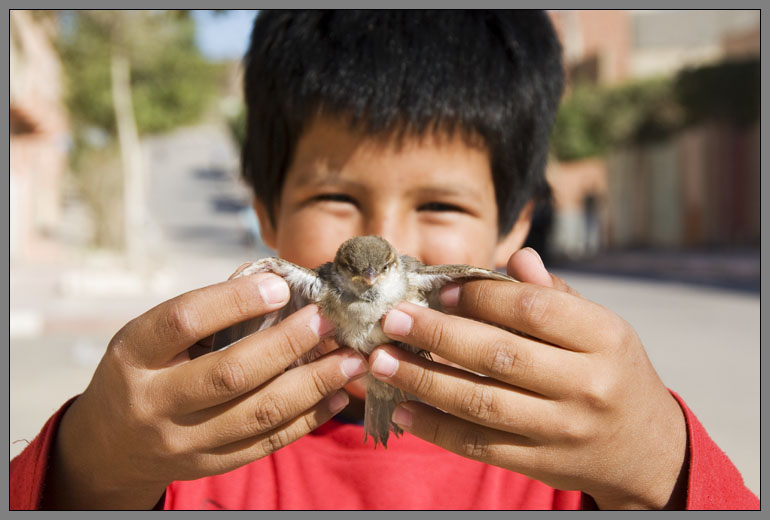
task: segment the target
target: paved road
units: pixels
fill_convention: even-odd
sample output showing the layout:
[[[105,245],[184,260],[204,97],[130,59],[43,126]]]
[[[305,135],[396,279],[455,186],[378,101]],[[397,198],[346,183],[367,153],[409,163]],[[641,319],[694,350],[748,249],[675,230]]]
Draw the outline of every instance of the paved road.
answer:
[[[238,212],[248,201],[248,191],[235,180],[235,153],[224,134],[214,127],[183,130],[145,143],[152,171],[151,210],[157,226],[152,250],[159,274],[139,290],[131,290],[131,277],[100,262],[74,255],[69,263],[54,265],[44,260],[11,267],[11,293],[12,331],[10,349],[10,457],[22,451],[25,439],[33,438],[46,419],[65,399],[85,389],[111,335],[126,321],[170,296],[226,278],[241,262],[267,254],[266,248],[251,244]],[[558,272],[582,294],[616,311],[637,329],[664,383],[682,395],[713,437],[740,469],[750,489],[760,493],[760,436],[759,294],[751,291],[732,291],[715,287],[599,275],[563,270]],[[72,276],[85,270],[112,285],[114,291],[98,293],[72,289]]]

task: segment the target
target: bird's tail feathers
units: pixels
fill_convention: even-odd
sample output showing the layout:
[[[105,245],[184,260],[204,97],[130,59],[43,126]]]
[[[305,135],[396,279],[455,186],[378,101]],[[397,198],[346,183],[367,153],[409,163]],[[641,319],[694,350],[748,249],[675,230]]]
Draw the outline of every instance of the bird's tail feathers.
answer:
[[[397,436],[404,432],[399,426],[392,422],[391,418],[395,407],[406,399],[403,391],[376,379],[368,375],[367,385],[366,404],[364,422],[364,443],[370,435],[374,439],[375,449],[379,442],[387,448],[387,443],[391,430]]]

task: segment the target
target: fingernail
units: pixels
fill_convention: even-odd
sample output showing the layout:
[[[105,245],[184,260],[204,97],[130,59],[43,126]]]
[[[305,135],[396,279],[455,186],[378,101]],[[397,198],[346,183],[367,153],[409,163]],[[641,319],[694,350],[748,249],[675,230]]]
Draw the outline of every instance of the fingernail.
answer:
[[[334,326],[333,322],[324,317],[319,311],[310,318],[309,327],[320,337],[332,330]]]
[[[352,356],[347,358],[342,362],[341,367],[343,373],[347,378],[351,379],[366,372],[366,366],[363,360],[356,356]]]
[[[288,285],[283,279],[275,275],[270,275],[259,281],[258,288],[263,301],[269,304],[275,304],[288,301],[290,297],[290,293]]]
[[[413,419],[412,413],[402,405],[398,405],[395,409],[392,415],[392,421],[402,427],[406,428],[411,427]]]
[[[525,249],[532,255],[536,258],[542,267],[545,268],[544,263],[538,252],[534,249],[530,247],[526,247]]]
[[[385,351],[379,351],[371,367],[372,372],[383,377],[391,377],[396,371],[398,367],[398,361]]]
[[[345,408],[349,402],[349,397],[347,393],[343,391],[339,391],[331,396],[328,401],[328,407],[331,413],[335,414]]]
[[[383,330],[387,335],[403,336],[407,336],[411,329],[413,322],[412,317],[405,313],[396,309],[392,309],[386,316],[383,325]]]
[[[446,284],[440,291],[440,297],[439,295],[440,303],[446,308],[455,308],[458,306],[461,289],[461,284]]]

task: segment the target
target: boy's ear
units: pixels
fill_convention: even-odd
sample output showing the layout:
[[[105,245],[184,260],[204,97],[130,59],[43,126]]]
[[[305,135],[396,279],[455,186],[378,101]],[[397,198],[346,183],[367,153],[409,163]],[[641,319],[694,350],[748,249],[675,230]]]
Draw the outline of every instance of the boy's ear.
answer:
[[[502,237],[495,248],[494,259],[496,267],[505,267],[511,255],[516,251],[522,247],[531,227],[533,212],[535,204],[534,200],[530,200],[522,209],[517,220],[508,234]]]
[[[276,231],[269,214],[264,204],[255,197],[253,200],[253,206],[259,222],[260,228],[260,234],[262,242],[271,249],[276,249]]]

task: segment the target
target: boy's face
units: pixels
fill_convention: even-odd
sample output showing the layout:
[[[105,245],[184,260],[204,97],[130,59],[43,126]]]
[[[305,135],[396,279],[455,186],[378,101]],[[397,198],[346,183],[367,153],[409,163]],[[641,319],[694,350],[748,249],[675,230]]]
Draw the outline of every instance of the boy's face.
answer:
[[[256,201],[255,206],[260,222],[263,241],[285,259],[310,269],[333,260],[338,247],[349,238],[362,235],[378,235],[386,239],[402,254],[408,254],[427,264],[460,263],[489,268],[506,265],[510,255],[522,245],[530,226],[531,204],[527,206],[509,234],[502,238],[498,237],[496,197],[487,153],[484,149],[469,146],[460,136],[452,138],[427,137],[422,139],[403,138],[400,148],[394,140],[362,137],[338,121],[320,118],[313,122],[298,143],[293,161],[288,170],[276,214],[276,225],[272,226],[265,207]],[[365,393],[363,380],[356,380],[344,387],[352,396],[363,400]]]
[[[348,238],[361,235],[379,235],[391,242],[400,253],[413,256],[428,264],[461,263],[490,268],[504,266],[512,252],[521,247],[529,228],[530,206],[525,209],[511,232],[503,238],[498,237],[496,198],[487,151],[480,147],[472,147],[461,137],[427,136],[423,138],[406,137],[398,144],[395,139],[362,137],[337,120],[319,117],[312,123],[299,141],[287,174],[276,212],[276,226],[271,226],[266,207],[255,203],[264,242],[286,260],[311,268],[332,260],[338,247]]]

